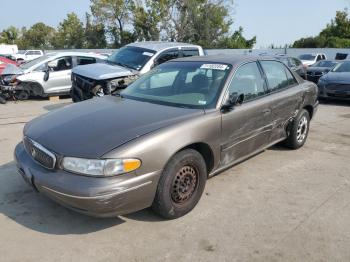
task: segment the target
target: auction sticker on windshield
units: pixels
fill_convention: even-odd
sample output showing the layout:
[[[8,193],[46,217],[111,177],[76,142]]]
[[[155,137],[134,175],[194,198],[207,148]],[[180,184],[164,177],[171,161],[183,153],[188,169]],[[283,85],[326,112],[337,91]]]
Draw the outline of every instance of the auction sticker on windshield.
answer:
[[[228,65],[222,64],[204,64],[199,68],[204,69],[220,70],[226,70],[228,67]]]
[[[142,55],[149,56],[151,57],[155,54],[148,52],[143,52]]]

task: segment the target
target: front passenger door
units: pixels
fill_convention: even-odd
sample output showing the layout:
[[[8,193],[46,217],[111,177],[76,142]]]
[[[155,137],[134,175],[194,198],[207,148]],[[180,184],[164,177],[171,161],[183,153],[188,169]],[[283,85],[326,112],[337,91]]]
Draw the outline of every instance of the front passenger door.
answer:
[[[229,86],[229,93],[244,94],[244,101],[242,105],[236,106],[231,110],[227,112],[222,112],[222,130],[221,153],[221,165],[225,166],[237,161],[265,147],[270,142],[270,134],[272,126],[271,112],[269,99],[266,90],[266,83],[256,62],[250,62],[238,68]]]
[[[72,61],[72,57],[68,56],[64,57],[61,57],[49,62],[48,65],[50,71],[48,80],[43,82],[44,92],[47,93],[69,93],[69,92],[71,88],[71,77]]]

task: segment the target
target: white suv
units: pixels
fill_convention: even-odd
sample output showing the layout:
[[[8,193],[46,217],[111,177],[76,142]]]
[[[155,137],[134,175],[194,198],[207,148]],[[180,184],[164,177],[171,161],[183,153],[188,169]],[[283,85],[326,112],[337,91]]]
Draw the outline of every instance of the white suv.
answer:
[[[323,53],[318,53],[314,54],[303,54],[299,56],[299,58],[302,62],[304,66],[310,66],[321,60],[326,60],[327,58],[325,54]]]
[[[27,62],[35,59],[44,55],[44,52],[40,50],[28,50],[26,51],[17,53],[17,54],[12,55],[12,56],[15,60],[20,62],[21,61]]]

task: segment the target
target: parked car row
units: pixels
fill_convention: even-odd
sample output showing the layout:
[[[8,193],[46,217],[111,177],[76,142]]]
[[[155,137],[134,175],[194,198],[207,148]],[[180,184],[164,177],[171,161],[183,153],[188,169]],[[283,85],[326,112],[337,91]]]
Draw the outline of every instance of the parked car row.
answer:
[[[14,62],[8,62],[9,66],[0,74],[0,97],[7,98],[11,96],[21,100],[28,99],[31,95],[45,97],[55,95],[66,95],[70,94],[74,102],[86,100],[96,96],[100,97],[106,95],[113,94],[125,88],[139,77],[153,68],[169,60],[184,57],[205,55],[202,47],[195,45],[171,42],[141,42],[129,44],[108,57],[104,55],[89,53],[71,52],[53,53],[42,56],[17,67]],[[320,78],[325,75],[338,64],[340,60],[326,60],[325,54],[320,53],[316,54],[302,54],[300,59],[282,54],[272,55],[272,57],[282,62],[304,79],[311,81],[317,84]],[[24,55],[28,56],[36,50],[28,50]],[[267,54],[260,54],[266,57]]]

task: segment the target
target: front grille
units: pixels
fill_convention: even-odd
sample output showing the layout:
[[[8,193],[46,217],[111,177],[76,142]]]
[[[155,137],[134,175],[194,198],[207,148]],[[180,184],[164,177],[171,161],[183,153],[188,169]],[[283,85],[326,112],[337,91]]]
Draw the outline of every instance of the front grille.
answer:
[[[51,152],[36,142],[26,137],[23,140],[25,148],[28,154],[37,162],[44,167],[50,169],[54,169],[56,162],[56,155]]]
[[[349,92],[350,90],[350,84],[328,84],[326,87],[327,90],[332,91]]]
[[[81,76],[76,74],[72,74],[72,79],[73,85],[83,90],[84,91],[90,91],[95,85],[96,84],[94,80]]]

